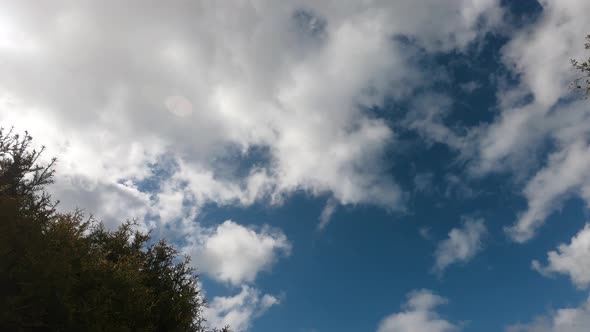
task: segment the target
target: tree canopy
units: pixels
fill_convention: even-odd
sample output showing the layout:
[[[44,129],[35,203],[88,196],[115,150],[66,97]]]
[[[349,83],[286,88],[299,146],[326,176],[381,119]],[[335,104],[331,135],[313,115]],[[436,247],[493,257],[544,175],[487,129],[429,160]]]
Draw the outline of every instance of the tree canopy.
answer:
[[[578,60],[572,59],[571,62],[574,67],[584,75],[576,79],[575,82],[575,88],[583,91],[587,97],[590,95],[590,56],[588,59],[580,61]],[[585,49],[590,51],[590,35],[587,35],[586,38]]]
[[[42,166],[38,162],[43,150],[31,149],[31,137],[0,129],[0,331],[207,331],[202,314],[205,302],[198,285],[197,275],[189,265],[189,258],[180,258],[174,247],[164,241],[153,242],[149,234],[138,231],[134,221],[126,221],[115,231],[107,230],[102,223],[77,211],[57,213],[56,204],[44,189],[53,181],[55,159]],[[230,331],[226,328],[217,331]]]

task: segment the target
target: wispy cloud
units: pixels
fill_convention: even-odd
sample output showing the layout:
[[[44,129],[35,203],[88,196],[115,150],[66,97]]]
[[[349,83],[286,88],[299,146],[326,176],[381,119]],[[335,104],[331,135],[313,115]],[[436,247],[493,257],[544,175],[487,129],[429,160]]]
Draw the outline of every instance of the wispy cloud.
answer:
[[[482,238],[487,232],[484,220],[480,219],[474,220],[470,219],[466,219],[461,227],[453,228],[449,233],[447,238],[439,243],[435,252],[435,264],[432,270],[439,275],[443,273],[447,267],[453,264],[468,262],[475,257],[477,253],[483,249],[483,243]]]

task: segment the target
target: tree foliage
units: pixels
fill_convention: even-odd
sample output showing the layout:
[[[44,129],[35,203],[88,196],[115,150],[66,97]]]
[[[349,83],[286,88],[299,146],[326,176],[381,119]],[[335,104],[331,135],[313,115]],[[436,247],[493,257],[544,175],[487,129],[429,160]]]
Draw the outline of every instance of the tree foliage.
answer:
[[[0,331],[206,331],[202,314],[205,303],[197,283],[197,276],[189,265],[188,258],[180,259],[176,250],[164,241],[152,243],[150,235],[138,231],[135,222],[125,222],[116,230],[110,231],[93,218],[86,218],[78,211],[59,213],[55,210],[56,204],[43,189],[53,181],[55,159],[43,166],[37,163],[43,150],[31,149],[31,137],[27,134],[20,136],[0,129]]]
[[[582,76],[576,79],[574,83],[576,89],[582,90],[586,96],[590,96],[590,56],[588,59],[580,61],[578,60],[572,59],[571,62],[575,69],[582,73]],[[590,51],[590,35],[587,35],[586,38],[585,49]]]

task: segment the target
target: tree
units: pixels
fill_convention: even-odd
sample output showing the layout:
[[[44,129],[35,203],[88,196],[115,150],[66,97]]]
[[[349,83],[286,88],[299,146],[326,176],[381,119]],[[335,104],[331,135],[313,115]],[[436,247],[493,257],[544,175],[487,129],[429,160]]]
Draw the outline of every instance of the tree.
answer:
[[[586,96],[590,96],[590,57],[586,60],[581,62],[577,60],[573,59],[571,61],[572,65],[579,71],[584,75],[578,78],[574,81],[574,85],[576,89],[582,90]],[[587,35],[586,38],[585,49],[590,51],[590,35]]]
[[[56,204],[43,189],[53,181],[55,159],[43,166],[37,163],[44,149],[36,150],[31,148],[31,137],[27,134],[21,136],[0,129],[0,331],[206,331],[202,314],[205,303],[197,283],[198,279],[187,258],[181,259],[174,247],[163,241],[152,243],[150,235],[138,231],[136,222],[125,222],[116,230],[110,231],[93,218],[85,218],[80,211],[56,213]],[[226,327],[221,330],[212,330],[220,332],[230,330]]]

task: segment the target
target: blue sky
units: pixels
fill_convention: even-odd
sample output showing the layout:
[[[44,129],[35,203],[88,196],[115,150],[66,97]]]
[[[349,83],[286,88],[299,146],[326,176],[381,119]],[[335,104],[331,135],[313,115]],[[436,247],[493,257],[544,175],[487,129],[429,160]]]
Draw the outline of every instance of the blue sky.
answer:
[[[587,57],[583,45],[590,28],[584,13],[590,12],[590,2],[584,0],[524,1],[475,0],[413,1],[202,1],[183,2],[123,1],[117,3],[6,1],[0,5],[0,124],[31,132],[37,143],[47,145],[47,158],[57,155],[59,162],[52,194],[61,200],[61,209],[82,207],[113,227],[128,218],[141,218],[141,227],[176,244],[181,252],[191,256],[211,305],[204,313],[212,325],[231,324],[235,331],[368,331],[385,332],[434,331],[580,332],[590,330],[590,226],[586,226],[590,196],[590,104],[570,88],[577,75],[568,61]]]

